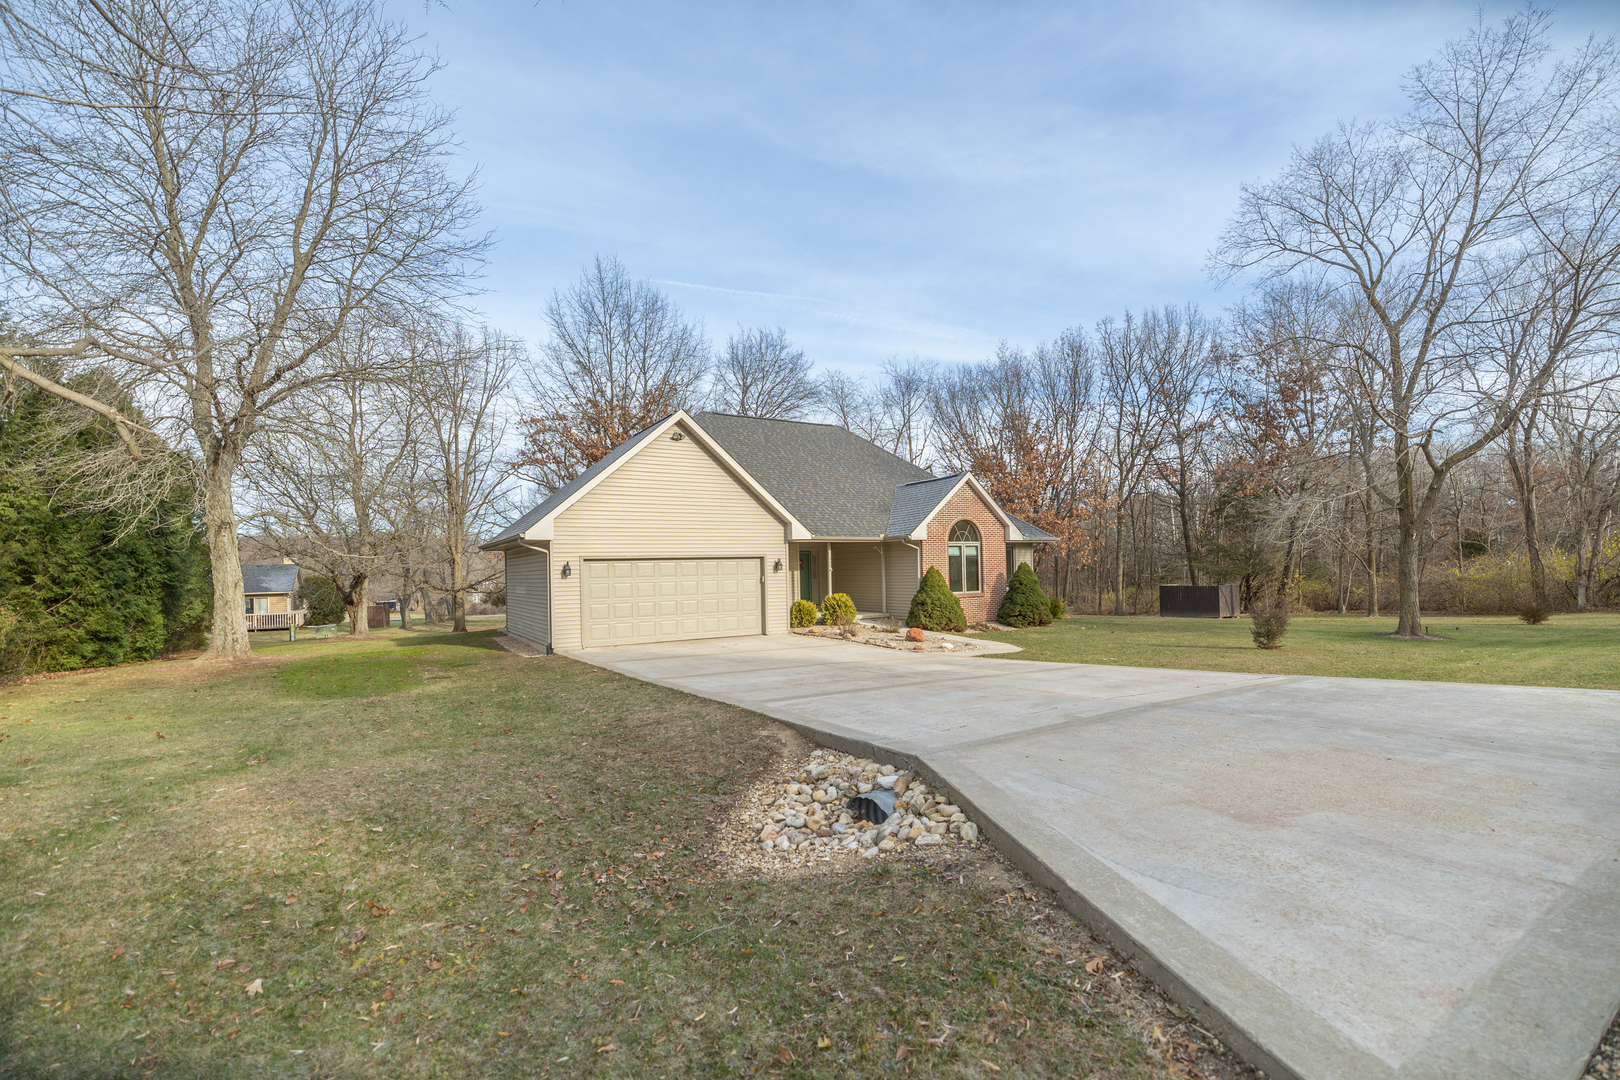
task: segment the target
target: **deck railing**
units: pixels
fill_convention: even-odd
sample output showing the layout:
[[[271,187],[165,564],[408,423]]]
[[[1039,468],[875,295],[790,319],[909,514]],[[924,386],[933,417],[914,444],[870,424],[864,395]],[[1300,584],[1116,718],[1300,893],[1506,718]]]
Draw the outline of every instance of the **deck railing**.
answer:
[[[284,630],[294,626],[304,626],[307,612],[303,609],[291,612],[281,613],[250,614],[246,616],[248,624],[247,628],[251,631],[262,630]]]

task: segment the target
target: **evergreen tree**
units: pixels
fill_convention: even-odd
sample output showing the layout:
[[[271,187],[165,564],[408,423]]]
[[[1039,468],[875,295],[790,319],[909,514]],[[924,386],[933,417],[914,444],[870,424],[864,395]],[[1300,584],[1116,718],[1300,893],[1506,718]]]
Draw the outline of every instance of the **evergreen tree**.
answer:
[[[905,625],[937,632],[946,631],[960,632],[966,629],[965,614],[957,597],[950,590],[944,578],[937,568],[929,567],[911,604]]]
[[[190,491],[175,490],[133,521],[115,511],[79,512],[60,498],[66,462],[37,460],[41,438],[58,419],[60,406],[42,392],[25,390],[0,405],[0,678],[142,660],[203,644],[212,599],[206,546],[191,514]],[[118,442],[114,433],[100,425],[82,428],[69,440],[69,451],[90,452]]]
[[[1048,625],[1053,621],[1051,603],[1044,593],[1032,568],[1027,563],[1019,565],[1009,581],[1008,590],[999,609],[997,617],[998,621],[1007,625],[1020,628],[1035,625]]]

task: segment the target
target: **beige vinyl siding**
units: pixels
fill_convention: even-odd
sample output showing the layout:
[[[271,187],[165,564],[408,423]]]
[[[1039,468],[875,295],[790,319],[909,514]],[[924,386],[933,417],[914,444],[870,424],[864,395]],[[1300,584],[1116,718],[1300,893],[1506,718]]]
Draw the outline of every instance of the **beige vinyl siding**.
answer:
[[[668,431],[645,444],[556,519],[551,542],[552,642],[557,649],[581,647],[583,562],[587,559],[763,559],[765,633],[786,633],[790,582],[787,527],[691,436],[673,442]],[[563,565],[570,565],[570,577],[560,576]]]
[[[858,611],[869,613],[883,611],[883,572],[878,545],[874,543],[832,543],[832,591],[846,593],[853,601]]]
[[[920,558],[918,550],[900,543],[885,544],[885,556],[887,564],[888,613],[903,621],[909,611],[912,600],[920,583]]]
[[[507,601],[506,614],[507,632],[534,645],[543,646],[550,643],[549,580],[547,572],[547,556],[545,552],[519,548],[505,552],[505,565]]]
[[[269,597],[269,612],[279,614],[289,613],[291,609],[290,606],[290,597],[284,594],[279,595],[273,595]]]
[[[1008,552],[1007,563],[1009,576],[1021,564],[1030,566],[1034,569],[1034,545],[1027,543],[1008,544]]]

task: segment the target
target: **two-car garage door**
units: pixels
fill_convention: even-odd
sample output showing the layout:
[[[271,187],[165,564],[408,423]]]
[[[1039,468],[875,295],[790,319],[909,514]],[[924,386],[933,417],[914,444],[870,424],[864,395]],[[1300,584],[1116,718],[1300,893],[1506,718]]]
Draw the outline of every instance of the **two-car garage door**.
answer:
[[[583,645],[589,647],[762,633],[762,559],[689,559],[585,560],[583,564]]]

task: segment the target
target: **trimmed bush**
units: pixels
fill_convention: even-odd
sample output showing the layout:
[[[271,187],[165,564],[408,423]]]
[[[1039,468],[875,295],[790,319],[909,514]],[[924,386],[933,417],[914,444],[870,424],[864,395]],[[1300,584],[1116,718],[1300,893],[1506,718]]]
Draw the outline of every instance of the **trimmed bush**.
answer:
[[[1020,563],[1010,579],[1007,591],[997,614],[998,621],[1007,625],[1020,628],[1035,625],[1049,625],[1052,620],[1050,601],[1045,595],[1033,570],[1027,563]]]
[[[1049,602],[1050,612],[1053,620],[1060,620],[1066,618],[1066,605],[1062,600],[1056,597],[1050,597]]]
[[[1518,617],[1521,621],[1529,625],[1538,625],[1547,622],[1550,617],[1550,612],[1547,606],[1539,603],[1531,602],[1520,607]]]
[[[790,609],[790,625],[794,628],[808,627],[814,624],[818,617],[818,611],[814,603],[802,599],[794,601]]]
[[[1251,616],[1252,621],[1251,634],[1256,646],[1262,649],[1276,649],[1281,647],[1281,640],[1285,634],[1289,623],[1289,616],[1285,606],[1279,605],[1267,609],[1252,611]]]
[[[832,593],[825,598],[822,605],[822,615],[829,626],[847,626],[855,623],[857,612],[852,599],[845,593]]]
[[[906,626],[939,632],[959,632],[966,629],[965,614],[958,599],[950,590],[946,581],[937,568],[929,567],[912,601],[906,620]]]

